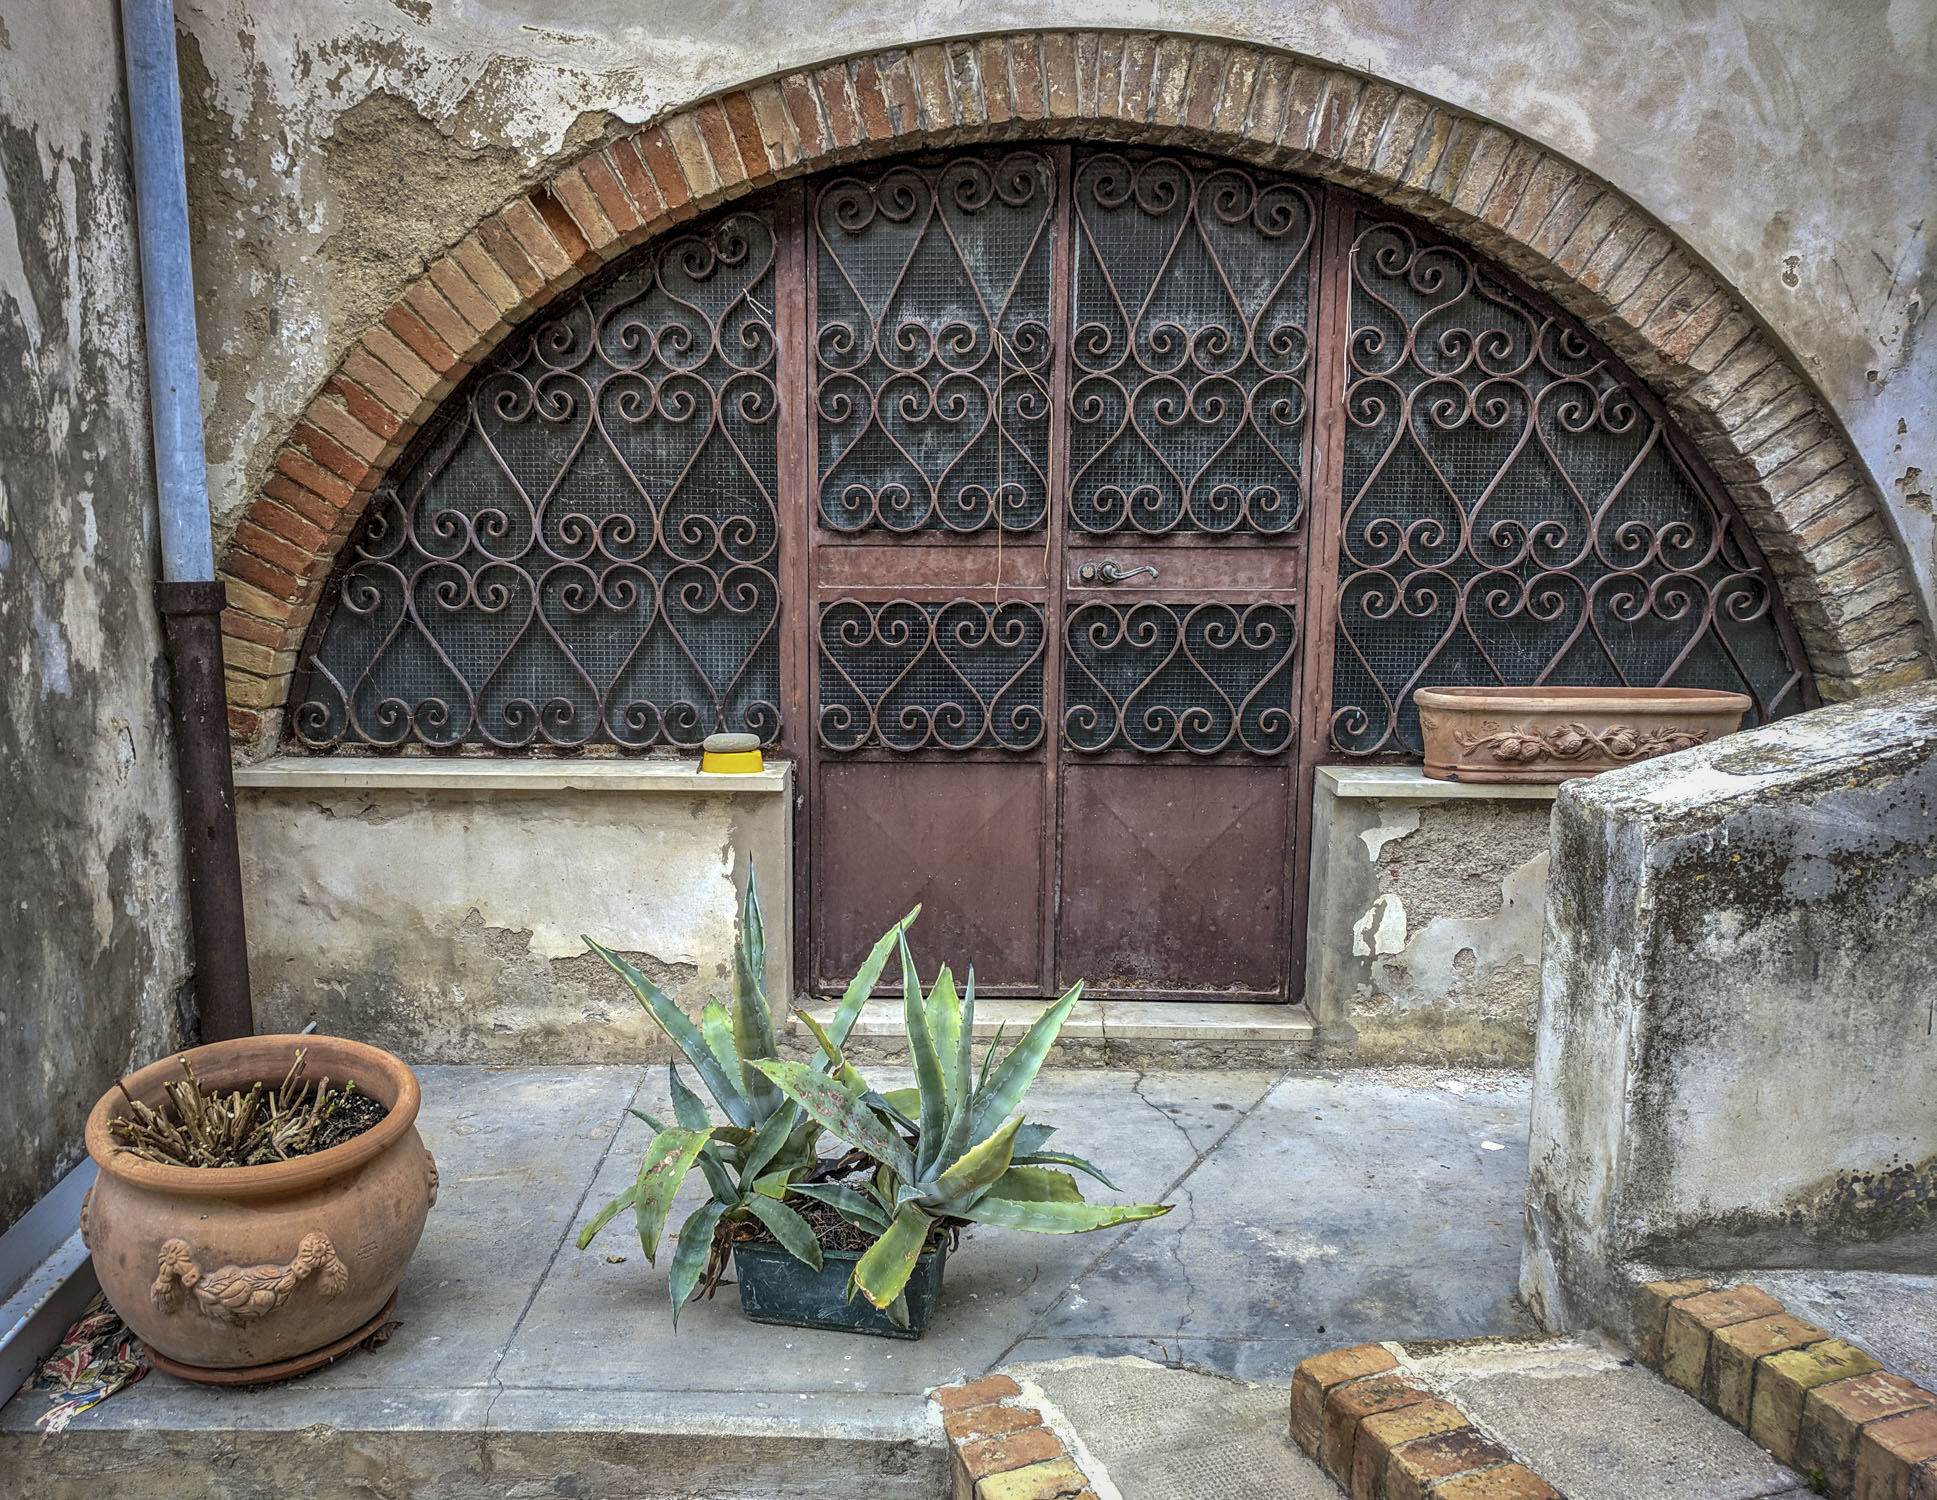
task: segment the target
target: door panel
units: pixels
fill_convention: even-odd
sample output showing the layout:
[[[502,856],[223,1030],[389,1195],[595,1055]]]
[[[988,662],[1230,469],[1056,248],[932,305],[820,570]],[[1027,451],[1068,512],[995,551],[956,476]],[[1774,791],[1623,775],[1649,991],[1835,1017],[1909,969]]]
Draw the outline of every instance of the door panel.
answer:
[[[1097,996],[1142,996],[1154,991],[1242,1001],[1282,996],[1282,945],[1287,916],[1285,842],[1289,829],[1291,764],[1273,764],[1070,764],[1063,777],[1062,864],[1058,987],[1083,977]]]
[[[1042,863],[1045,779],[1040,764],[976,760],[930,761],[875,759],[830,763],[820,774],[813,870],[814,982],[819,993],[839,993],[883,931],[919,901],[922,907],[918,930],[925,969],[946,961],[959,968],[974,962],[979,993],[1037,994],[1044,988],[1038,939],[1044,883]]]
[[[1162,152],[1056,148],[980,152],[854,172],[809,196],[803,230],[811,341],[807,449],[815,456],[809,520],[814,726],[808,749],[810,950],[817,993],[836,994],[879,932],[920,899],[919,946],[932,962],[975,963],[983,991],[1051,995],[1079,977],[1106,995],[1254,1000],[1294,997],[1291,923],[1302,690],[1315,195],[1271,174]]]

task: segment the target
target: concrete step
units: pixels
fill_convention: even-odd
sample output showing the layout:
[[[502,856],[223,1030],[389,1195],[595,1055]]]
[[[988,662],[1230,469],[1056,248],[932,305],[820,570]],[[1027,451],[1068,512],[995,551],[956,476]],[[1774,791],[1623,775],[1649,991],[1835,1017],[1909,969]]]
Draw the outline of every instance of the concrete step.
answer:
[[[1595,1338],[1529,1337],[1392,1345],[1401,1368],[1454,1405],[1569,1500],[1796,1500],[1811,1493],[1803,1477],[1787,1468],[1721,1418],[1632,1359],[1625,1350]]]
[[[1317,1029],[1309,1010],[1299,1005],[1210,1002],[1150,1002],[1080,999],[1061,1029],[1050,1063],[1062,1067],[1243,1069],[1280,1068],[1310,1063],[1318,1053]],[[856,1064],[907,1062],[902,1002],[873,999],[865,1005],[843,1050]],[[987,1045],[1000,1030],[1007,1043],[1018,1039],[1052,1001],[997,999],[977,1002],[974,1033],[978,1044]],[[791,1012],[786,1036],[791,1050],[803,1056],[815,1050],[814,1038]],[[815,1020],[827,1023],[837,1008],[831,1003],[808,1007]]]
[[[1568,1500],[1798,1500],[1812,1493],[1806,1482],[1705,1408],[1599,1339],[1525,1336],[1383,1345],[1400,1373],[1451,1405],[1479,1435],[1506,1450],[1489,1462],[1516,1464],[1552,1487],[1475,1491],[1503,1497],[1556,1493]],[[1248,1382],[1134,1358],[1076,1358],[1003,1367],[1021,1391],[1009,1404],[1041,1410],[1102,1500],[1336,1500],[1345,1490],[1291,1438],[1288,1419],[1289,1385]]]
[[[303,1497],[308,1500],[547,1500],[556,1496],[627,1500],[937,1500],[947,1489],[947,1458],[938,1425],[919,1397],[817,1393],[813,1396],[535,1388],[334,1390],[323,1400],[302,1382],[253,1392],[200,1391],[152,1374],[50,1439],[13,1424],[0,1437],[0,1491],[13,1500],[97,1500],[103,1493],[139,1493],[146,1500],[227,1500],[239,1496]],[[588,1336],[580,1353],[586,1361],[625,1364],[624,1345]],[[102,1487],[110,1474],[134,1485]]]

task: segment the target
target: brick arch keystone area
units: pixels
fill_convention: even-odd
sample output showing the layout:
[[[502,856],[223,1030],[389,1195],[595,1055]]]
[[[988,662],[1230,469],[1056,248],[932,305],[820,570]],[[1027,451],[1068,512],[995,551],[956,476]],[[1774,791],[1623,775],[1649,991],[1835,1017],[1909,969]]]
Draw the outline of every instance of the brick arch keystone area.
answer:
[[[1792,358],[1676,236],[1619,190],[1529,139],[1395,85],[1266,48],[1171,34],[1041,31],[870,52],[715,95],[605,144],[511,201],[438,257],[346,354],[297,422],[226,552],[224,624],[231,730],[243,748],[274,740],[304,635],[335,559],[385,470],[447,394],[526,317],[605,262],[676,224],[759,186],[854,159],[922,146],[1010,137],[1099,138],[1183,146],[1333,181],[1389,202],[1455,234],[1538,285],[1603,339],[1658,391],[1716,471],[1776,570],[1824,696],[1842,698],[1932,674],[1932,651],[1914,583],[1876,491],[1843,433]]]

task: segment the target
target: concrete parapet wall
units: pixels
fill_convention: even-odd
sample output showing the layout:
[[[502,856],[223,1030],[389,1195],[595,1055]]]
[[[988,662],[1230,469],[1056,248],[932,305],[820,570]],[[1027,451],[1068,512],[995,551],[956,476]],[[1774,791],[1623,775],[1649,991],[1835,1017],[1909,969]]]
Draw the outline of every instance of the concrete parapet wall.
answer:
[[[756,869],[769,938],[768,992],[779,1021],[787,1015],[793,875],[787,802],[792,767],[782,764],[753,776],[700,776],[691,761],[474,761],[288,759],[238,772],[239,817],[257,1029],[294,1032],[313,1019],[320,1030],[376,1043],[415,1063],[603,1063],[669,1060],[672,1046],[618,977],[579,940],[582,933],[625,953],[688,1010],[729,994],[736,911],[751,860]]]
[[[1635,1266],[1682,1270],[1813,1266],[1892,1271],[1929,1269],[1937,1250],[1937,744],[1937,690],[1916,688],[1815,712],[1562,789],[1556,803],[1535,1082],[1524,1292],[1549,1326],[1624,1326]]]

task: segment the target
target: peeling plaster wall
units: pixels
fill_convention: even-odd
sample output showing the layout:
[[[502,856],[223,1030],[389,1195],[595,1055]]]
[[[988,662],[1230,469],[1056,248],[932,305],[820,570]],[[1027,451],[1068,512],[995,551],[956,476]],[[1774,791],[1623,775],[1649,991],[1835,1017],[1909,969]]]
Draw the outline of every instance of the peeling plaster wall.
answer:
[[[1355,1061],[1525,1065],[1532,1060],[1548,862],[1548,788],[1515,787],[1503,796],[1494,788],[1428,782],[1416,772],[1363,772],[1342,768],[1321,770],[1317,778],[1306,1000],[1324,1030],[1326,1051],[1351,1050]],[[1379,796],[1349,794],[1382,776],[1404,776],[1407,786],[1381,784]]]
[[[261,1031],[297,1031],[314,1019],[320,1030],[372,1042],[416,1063],[517,1064],[664,1061],[676,1054],[622,981],[580,941],[582,933],[622,952],[689,1010],[730,994],[735,917],[750,858],[756,867],[769,941],[768,991],[784,1029],[792,907],[785,791],[718,795],[576,789],[548,792],[317,789],[239,792],[238,809],[257,1022]]]
[[[1927,221],[1937,197],[1937,9],[1919,0],[1824,6],[1809,0],[1656,0],[1652,3],[1515,0],[1455,8],[1420,0],[1361,0],[1305,8],[1261,0],[971,0],[961,3],[837,0],[807,9],[779,0],[720,7],[678,0],[645,9],[616,0],[529,0],[494,8],[448,0],[180,0],[212,470],[226,536],[303,404],[362,324],[489,206],[610,132],[733,84],[865,49],[1031,26],[1158,28],[1272,44],[1390,79],[1525,132],[1599,172],[1661,217],[1734,284],[1822,385],[1892,507],[1928,602],[1937,576],[1931,476],[1937,475],[1937,346],[1920,337],[1934,292]]]
[[[1937,689],[1925,686],[1824,709],[1562,789],[1554,814],[1553,864],[1531,1126],[1532,1154],[1522,1291],[1550,1328],[1624,1327],[1632,1282],[1658,1274],[1795,1266],[1927,1273],[1937,1255],[1937,1014],[1931,978],[1937,933]]]
[[[132,196],[116,9],[110,0],[75,0],[66,5],[8,6],[0,30],[0,394],[0,730],[0,1142],[0,1229],[4,1229],[83,1156],[79,1133],[87,1110],[115,1078],[177,1044],[187,965],[184,896],[159,631],[152,595],[156,564],[153,487]]]

